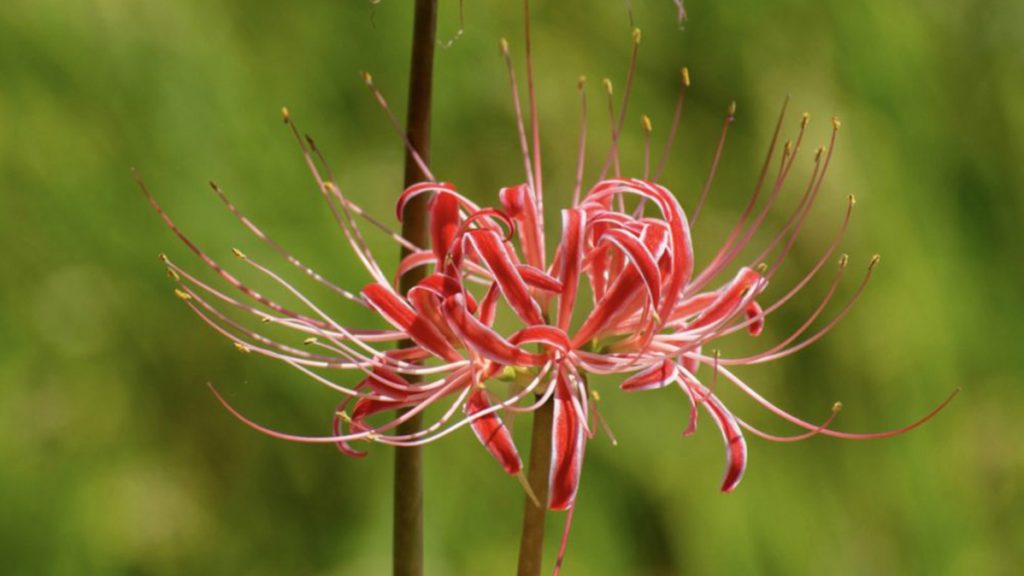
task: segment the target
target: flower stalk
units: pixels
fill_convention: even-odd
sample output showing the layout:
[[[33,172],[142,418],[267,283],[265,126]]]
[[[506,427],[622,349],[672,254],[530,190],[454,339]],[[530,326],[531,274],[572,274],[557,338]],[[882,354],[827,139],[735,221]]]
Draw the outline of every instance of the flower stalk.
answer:
[[[422,168],[423,162],[429,162],[429,153],[434,53],[436,42],[437,14],[437,0],[416,0],[411,58],[406,128],[409,147],[406,151],[404,181],[406,187],[428,179]],[[423,507],[422,450],[421,446],[395,447],[393,539],[393,575],[398,576],[420,576],[423,572]],[[430,245],[426,218],[428,197],[412,199],[405,207],[401,237],[416,246]],[[399,280],[400,293],[405,294],[425,277],[426,269],[415,268],[405,273]],[[398,434],[416,434],[422,427],[422,414],[417,414],[398,426]],[[406,339],[399,344],[400,349],[417,346],[412,340]],[[411,253],[404,244],[400,250],[403,259]]]
[[[546,515],[547,507],[544,503],[548,502],[548,480],[551,456],[553,404],[548,402],[541,405],[533,414],[528,480],[536,499],[527,494],[525,500],[518,561],[518,576],[536,576],[541,573]]]

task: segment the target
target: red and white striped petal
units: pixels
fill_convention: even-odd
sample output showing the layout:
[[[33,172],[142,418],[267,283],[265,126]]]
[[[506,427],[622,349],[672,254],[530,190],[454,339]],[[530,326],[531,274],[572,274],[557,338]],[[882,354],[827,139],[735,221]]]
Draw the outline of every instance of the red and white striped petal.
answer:
[[[559,277],[563,288],[559,300],[558,308],[557,325],[561,330],[568,330],[576,300],[581,260],[583,256],[585,237],[583,233],[586,223],[586,215],[581,209],[562,210],[563,236],[559,251],[560,257]]]
[[[445,259],[455,239],[460,223],[459,205],[458,200],[452,193],[440,192],[434,196],[430,204],[429,227],[432,251],[437,260],[437,270],[443,269]]]
[[[499,198],[508,215],[516,222],[522,241],[524,256],[527,263],[539,269],[545,268],[544,259],[544,249],[542,244],[543,232],[540,228],[538,209],[530,190],[526,183],[518,186],[503,188],[499,191]]]
[[[509,253],[504,247],[502,241],[494,231],[488,230],[474,230],[467,233],[466,238],[491,272],[503,296],[510,306],[525,324],[544,324],[540,308],[536,301],[530,296],[529,288],[517,269],[517,264]]]
[[[747,306],[746,311],[746,318],[751,321],[748,327],[748,332],[753,336],[758,336],[762,333],[764,326],[764,312],[760,305],[755,301],[751,301]]]
[[[532,266],[524,264],[520,264],[516,268],[526,284],[534,288],[554,293],[560,293],[563,288],[562,283],[545,272]]]
[[[427,320],[417,315],[413,308],[403,299],[397,296],[391,289],[380,284],[369,284],[364,289],[362,293],[368,304],[386,320],[394,326],[406,332],[410,338],[422,347],[439,357],[449,361],[457,361],[463,359],[440,332]]]
[[[522,462],[514,443],[511,434],[498,415],[493,412],[484,416],[474,419],[471,424],[473,430],[478,439],[502,466],[508,474],[518,474],[522,469]],[[464,406],[465,413],[471,416],[492,406],[488,396],[484,389],[478,389],[470,394]]]
[[[620,389],[627,391],[634,391],[649,390],[666,387],[676,375],[676,364],[672,361],[667,359],[642,371],[641,371],[627,379],[620,385]]]
[[[726,451],[726,468],[721,488],[722,492],[732,492],[740,482],[746,466],[747,458],[747,447],[740,427],[735,418],[714,395],[706,391],[700,397],[708,396],[702,403],[716,423],[722,434]]]
[[[488,326],[470,314],[466,308],[464,297],[460,294],[456,294],[446,300],[443,307],[446,320],[453,330],[466,346],[485,358],[504,365],[521,366],[540,366],[546,362],[546,355],[526,352],[514,345]]]
[[[734,315],[742,303],[747,290],[751,289],[760,282],[762,276],[752,269],[744,267],[737,274],[733,281],[721,291],[716,299],[687,329],[693,330],[708,326]]]
[[[585,439],[583,422],[574,405],[568,378],[564,370],[558,370],[554,399],[554,405],[551,464],[549,480],[549,507],[553,510],[565,510],[572,507],[578,490],[584,450]]]

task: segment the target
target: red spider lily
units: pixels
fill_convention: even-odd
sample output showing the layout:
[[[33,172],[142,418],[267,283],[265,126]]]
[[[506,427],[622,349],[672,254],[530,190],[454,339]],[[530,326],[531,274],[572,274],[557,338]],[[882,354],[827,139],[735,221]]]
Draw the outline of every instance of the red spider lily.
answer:
[[[835,146],[839,123],[834,120],[831,142],[814,155],[812,173],[788,219],[754,258],[741,258],[778,198],[799,154],[808,118],[803,116],[795,141],[784,143],[773,179],[769,174],[783,122],[784,106],[751,199],[725,241],[704,268],[696,267],[691,231],[711,186],[736,105],[729,107],[708,180],[688,217],[678,197],[659,183],[679,122],[690,75],[683,69],[677,106],[662,158],[654,175],[650,175],[650,122],[644,117],[645,154],[643,178],[620,177],[618,145],[630,93],[639,37],[636,32],[632,62],[618,115],[612,112],[611,150],[594,186],[583,190],[586,100],[581,81],[582,121],[576,183],[571,206],[560,211],[561,227],[548,262],[536,102],[527,58],[530,129],[526,129],[507,43],[502,43],[512,86],[526,182],[499,190],[497,208],[480,207],[449,183],[436,181],[414,150],[410,150],[430,180],[404,190],[396,204],[398,217],[411,198],[428,194],[430,246],[413,246],[372,218],[347,197],[311,139],[301,137],[285,110],[284,118],[299,145],[320,192],[352,250],[373,281],[356,294],[336,286],[298,260],[242,214],[215,184],[213,188],[235,217],[290,264],[346,300],[376,312],[389,329],[352,329],[330,316],[277,273],[236,251],[238,258],[290,293],[303,309],[292,309],[242,283],[189,239],[142,186],[151,203],[174,233],[238,294],[230,294],[204,282],[164,257],[180,296],[201,319],[233,341],[239,349],[279,359],[346,397],[336,409],[331,436],[308,436],[283,433],[255,423],[217,396],[236,417],[268,435],[293,441],[335,443],[347,456],[364,456],[352,443],[368,440],[401,447],[426,444],[467,425],[506,471],[521,478],[522,461],[502,415],[532,411],[549,402],[554,410],[548,507],[561,511],[574,507],[586,442],[604,422],[595,408],[596,393],[586,375],[622,375],[621,390],[636,391],[677,386],[691,403],[685,435],[695,432],[699,409],[707,411],[725,441],[727,465],[721,489],[729,493],[741,481],[747,458],[744,430],[774,441],[793,441],[819,434],[854,439],[894,436],[920,425],[944,406],[905,428],[875,434],[852,434],[829,429],[839,404],[822,424],[811,423],[787,413],[761,396],[732,372],[732,366],[761,364],[788,356],[816,342],[847,314],[863,291],[878,260],[875,256],[850,301],[818,330],[807,333],[830,302],[848,265],[845,254],[825,296],[806,322],[781,342],[748,357],[728,357],[706,352],[717,338],[742,331],[757,337],[769,317],[804,288],[833,259],[855,207],[852,195],[833,239],[805,276],[771,303],[763,304],[766,288],[795,243],[818,198]],[[774,414],[804,430],[798,435],[783,438],[762,432],[731,413],[715,394],[715,383],[724,378]],[[410,251],[392,276],[383,271],[362,234],[360,220],[380,228]],[[290,329],[305,346],[266,336],[227,313],[231,308],[252,315],[262,322]],[[441,415],[417,432],[397,433],[397,425],[438,404]],[[405,295],[394,289],[399,277],[416,267],[427,267],[430,273]],[[362,378],[353,388],[339,384],[324,374],[338,370],[358,371]],[[514,318],[509,329],[496,322],[500,305]],[[499,395],[495,382],[517,381],[512,394]],[[365,79],[393,122],[388,105],[367,74]],[[414,348],[392,349],[399,340],[413,340]]]

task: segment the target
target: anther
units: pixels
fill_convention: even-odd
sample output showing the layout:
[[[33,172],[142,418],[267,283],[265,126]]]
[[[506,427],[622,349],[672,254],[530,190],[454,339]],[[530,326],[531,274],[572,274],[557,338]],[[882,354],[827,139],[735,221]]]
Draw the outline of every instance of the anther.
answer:
[[[179,289],[175,289],[174,294],[179,298],[184,301],[188,301],[192,299],[192,295],[183,290]]]
[[[833,404],[832,409],[833,414],[835,414],[841,411],[843,407],[843,406],[842,402],[838,401]]]
[[[851,194],[848,195],[848,203],[850,207],[852,207],[856,205],[856,199],[855,195],[851,193]]]
[[[737,108],[737,105],[735,101],[732,101],[729,106],[728,111],[728,115],[730,118],[735,116]]]
[[[842,124],[839,118],[837,117],[833,117],[832,122],[833,128],[836,132],[837,131],[839,130]]]
[[[509,55],[509,44],[506,38],[502,37],[499,41],[499,48],[503,55]]]
[[[368,85],[372,87],[373,85],[373,80],[372,76],[369,72],[363,71],[361,74],[363,81]]]
[[[287,124],[290,120],[290,113],[287,107],[283,107],[281,108],[282,120]]]
[[[806,112],[804,112],[802,116],[801,123],[801,128],[805,128],[809,122],[810,114]]]
[[[839,263],[840,268],[844,268],[847,266],[849,257],[847,256],[849,255],[844,253],[840,256]]]
[[[684,87],[689,87],[691,83],[690,79],[690,75],[689,71],[687,67],[683,67],[681,70],[681,74],[682,80]]]
[[[611,96],[613,93],[613,86],[612,81],[608,78],[602,79],[602,83],[608,95]]]
[[[171,268],[167,268],[167,274],[169,278],[176,282],[178,282],[181,280],[180,276],[175,270]]]
[[[636,45],[640,44],[642,38],[642,34],[640,28],[634,28],[632,32],[632,36],[634,44]]]
[[[236,349],[240,352],[245,353],[249,353],[252,351],[251,350],[248,346],[244,344],[239,342],[235,342],[234,345]]]
[[[169,263],[169,259],[167,255],[166,254],[161,252],[162,253],[159,253],[158,257],[161,261],[165,263]]]
[[[303,342],[303,344],[309,346],[309,345],[313,345],[318,343],[318,339],[315,337],[307,337]]]
[[[759,274],[764,275],[768,269],[768,265],[764,262],[760,262],[755,268],[755,269]]]
[[[591,390],[591,396],[593,400],[598,402],[601,400],[601,396],[597,390]]]
[[[247,256],[237,248],[231,248],[232,252],[236,258],[237,258],[244,261],[247,260]]]
[[[870,270],[874,268],[874,266],[876,266],[880,260],[880,255],[876,254],[871,259],[868,269]]]
[[[582,75],[578,77],[577,86],[579,91],[583,91],[585,86],[586,82],[587,79],[585,75]]]
[[[645,114],[641,116],[641,120],[642,126],[645,132],[649,135],[653,130],[652,123],[650,117]]]

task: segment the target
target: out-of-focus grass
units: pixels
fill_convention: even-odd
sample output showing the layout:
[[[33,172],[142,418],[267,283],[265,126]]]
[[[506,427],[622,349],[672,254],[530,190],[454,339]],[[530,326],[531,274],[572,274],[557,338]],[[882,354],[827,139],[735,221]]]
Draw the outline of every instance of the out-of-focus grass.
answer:
[[[325,433],[335,398],[300,375],[260,358],[244,356],[193,318],[171,294],[156,253],[194,262],[161,225],[130,181],[129,166],[136,166],[167,207],[211,253],[227,259],[233,246],[266,255],[220,207],[205,185],[213,177],[256,219],[311,264],[355,289],[366,279],[336,233],[278,117],[283,104],[329,153],[350,195],[376,214],[388,215],[401,183],[401,148],[358,78],[367,69],[401,110],[411,16],[406,2],[383,2],[373,16],[366,2],[172,2],[8,0],[0,14],[0,309],[0,555],[11,574],[360,574],[387,571],[391,454],[382,448],[361,462],[343,459],[330,447],[295,446],[267,439],[237,424],[216,404],[204,384],[213,381],[245,412],[283,429]],[[791,93],[791,110],[811,112],[810,144],[824,143],[832,113],[844,118],[839,150],[818,212],[773,293],[814,262],[851,192],[860,200],[845,249],[856,271],[877,251],[884,256],[872,286],[851,317],[822,343],[782,363],[742,372],[759,390],[800,415],[817,418],[838,398],[847,406],[836,425],[855,431],[897,426],[921,415],[958,385],[965,392],[939,419],[907,436],[880,442],[854,443],[818,438],[793,446],[751,440],[749,474],[736,494],[717,493],[722,447],[709,422],[696,437],[683,440],[685,402],[670,391],[624,397],[607,381],[602,408],[621,443],[591,442],[566,569],[571,574],[907,574],[1009,574],[1024,561],[1012,543],[1024,541],[1021,354],[1024,170],[1024,7],[1009,2],[690,1],[686,31],[677,31],[670,2],[634,2],[644,41],[624,155],[628,167],[640,164],[639,113],[653,115],[656,136],[665,137],[681,64],[693,74],[681,138],[665,180],[690,207],[708,167],[721,116],[734,98],[740,110],[705,218],[694,233],[698,253],[708,258],[747,199],[780,102]],[[521,177],[509,96],[495,41],[504,35],[518,46],[519,6],[470,2],[463,38],[438,54],[434,164],[437,172],[483,202]],[[427,557],[430,574],[508,573],[514,560],[522,494],[465,432],[427,449]],[[576,76],[623,78],[631,37],[623,3],[570,0],[535,5],[537,69],[550,215],[569,197],[576,135]],[[771,321],[762,340],[773,341],[795,328],[827,287],[824,279]],[[722,390],[739,415],[777,431],[783,429],[739,394]],[[601,105],[592,105],[592,163],[607,146]],[[455,34],[454,2],[442,7],[442,36]],[[383,261],[394,263],[394,248],[378,237],[373,244]],[[368,320],[339,303],[327,307],[355,323]],[[757,350],[760,343],[736,340],[725,351]]]

